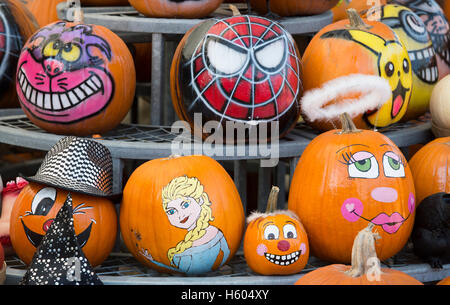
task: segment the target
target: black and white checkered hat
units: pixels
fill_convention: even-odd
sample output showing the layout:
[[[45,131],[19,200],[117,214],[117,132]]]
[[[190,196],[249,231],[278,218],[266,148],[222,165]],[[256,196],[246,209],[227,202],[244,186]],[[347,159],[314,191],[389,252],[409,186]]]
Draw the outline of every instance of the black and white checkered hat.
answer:
[[[64,137],[53,146],[46,155],[40,167],[35,175],[31,177],[26,177],[27,181],[35,182],[75,192],[102,197],[114,197],[118,195],[112,193],[113,178],[112,163],[112,158],[109,149],[100,143],[89,139],[71,136],[69,137]]]

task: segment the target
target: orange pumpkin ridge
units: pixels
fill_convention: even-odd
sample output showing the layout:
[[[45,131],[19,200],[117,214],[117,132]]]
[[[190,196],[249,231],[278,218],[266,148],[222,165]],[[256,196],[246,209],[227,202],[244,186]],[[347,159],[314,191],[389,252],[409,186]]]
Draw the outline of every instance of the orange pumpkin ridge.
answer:
[[[296,0],[271,0],[269,3],[271,12],[281,16],[292,16],[311,15],[315,15],[323,13],[328,10],[334,7],[340,0],[304,0],[300,1]],[[251,8],[261,14],[265,14],[268,12],[267,7],[267,0],[250,0]]]

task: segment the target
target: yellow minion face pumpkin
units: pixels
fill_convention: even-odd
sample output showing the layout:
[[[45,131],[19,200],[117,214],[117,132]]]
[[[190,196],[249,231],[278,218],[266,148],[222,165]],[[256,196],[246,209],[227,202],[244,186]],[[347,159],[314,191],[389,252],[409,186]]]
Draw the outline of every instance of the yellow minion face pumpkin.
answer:
[[[436,56],[433,47],[432,42],[425,25],[419,16],[407,7],[393,4],[382,6],[381,13],[381,22],[387,25],[398,35],[400,40],[408,52],[411,63],[412,72],[412,89],[410,102],[404,115],[403,120],[408,120],[416,118],[424,113],[428,110],[431,92],[438,80],[439,75]]]

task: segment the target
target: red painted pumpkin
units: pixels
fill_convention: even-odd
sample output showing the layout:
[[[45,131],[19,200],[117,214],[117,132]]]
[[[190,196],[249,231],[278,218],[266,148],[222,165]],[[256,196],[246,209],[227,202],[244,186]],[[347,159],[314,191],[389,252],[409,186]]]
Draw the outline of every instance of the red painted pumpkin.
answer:
[[[78,21],[72,23],[61,21],[49,25],[36,32],[27,42],[21,53],[17,67],[17,78],[16,87],[22,108],[31,121],[38,126],[52,133],[83,136],[103,133],[112,129],[118,125],[127,114],[132,104],[135,90],[135,71],[132,57],[126,44],[115,34],[105,27],[85,24]]]
[[[437,61],[439,72],[439,80],[441,79],[450,73],[450,25],[442,9],[436,1],[432,0],[392,0],[391,2],[403,5],[408,7],[421,17],[427,29],[433,43],[433,47],[437,56]]]
[[[10,230],[11,241],[17,255],[24,263],[29,264],[32,260],[35,251],[66,199],[68,191],[35,183],[30,183],[20,193],[12,210]],[[106,198],[96,197],[79,193],[71,192],[74,214],[74,226],[79,245],[92,266],[100,265],[108,256],[116,241],[117,227],[117,214],[113,203]]]
[[[375,127],[384,127],[397,122],[404,116],[410,100],[412,84],[412,74],[411,63],[407,51],[393,30],[381,22],[362,19],[354,9],[348,9],[349,19],[339,21],[325,27],[315,35],[305,51],[303,56],[304,80],[305,95],[310,91],[320,90],[321,98],[312,100],[307,109],[302,100],[302,112],[308,112],[304,116],[305,121],[316,129],[323,131],[333,129],[339,125],[339,115],[344,107],[348,108],[347,112],[351,115],[357,128],[366,129],[371,129]],[[388,82],[391,90],[386,99],[373,102],[362,98],[361,90],[371,90],[374,85],[372,80],[366,82],[358,81],[353,87],[341,89],[344,84],[354,84],[345,78],[356,75],[381,77]],[[314,119],[313,114],[321,114],[323,110],[331,113],[327,116]],[[339,85],[331,85],[331,81],[340,81]],[[382,90],[375,89],[372,96]]]
[[[12,108],[19,107],[19,104],[15,88],[16,68],[19,56],[24,43],[38,28],[38,24],[29,10],[18,0],[1,0],[0,3],[0,108]],[[6,53],[4,50],[8,50]]]
[[[312,255],[329,262],[350,263],[352,245],[356,234],[370,223],[375,224],[381,238],[376,245],[377,254],[380,259],[384,260],[398,253],[405,245],[412,231],[416,204],[413,178],[409,167],[401,151],[391,140],[381,133],[369,130],[357,130],[348,115],[342,115],[343,128],[339,130],[331,130],[316,137],[309,143],[300,158],[291,181],[288,208],[299,216],[308,234]]]
[[[195,1],[183,0],[174,1],[168,0],[129,0],[129,2],[136,10],[145,15],[151,17],[178,18],[199,18],[206,17],[217,9],[224,0],[199,0]]]
[[[276,204],[279,188],[274,186],[269,196],[268,207],[265,213],[253,212],[247,219],[247,226],[244,237],[243,248],[246,261],[248,265],[254,272],[264,275],[279,275],[294,274],[300,272],[305,266],[309,257],[309,251],[308,238],[305,230],[297,215],[291,211],[276,210]]]
[[[281,16],[289,16],[310,15],[314,15],[323,13],[328,10],[334,7],[340,0],[304,0],[300,1],[296,0],[270,0],[269,3],[271,12]],[[251,8],[262,14],[267,14],[267,0],[250,0]]]
[[[244,229],[245,217],[239,194],[232,179],[221,165],[210,157],[199,155],[179,157],[176,156],[148,161],[134,171],[125,185],[120,212],[120,229],[126,247],[140,262],[161,272],[180,273],[191,275],[215,270],[227,263],[238,249]]]
[[[201,113],[203,122],[216,121],[218,127],[222,126],[225,131],[226,122],[241,123],[257,126],[275,121],[279,123],[279,133],[281,137],[294,127],[299,117],[299,100],[302,94],[302,72],[300,56],[292,36],[279,24],[267,18],[243,15],[220,19],[210,19],[201,23],[186,33],[175,53],[171,69],[171,83],[172,101],[179,118],[190,123],[194,130],[194,113]],[[204,131],[204,136],[209,134]]]

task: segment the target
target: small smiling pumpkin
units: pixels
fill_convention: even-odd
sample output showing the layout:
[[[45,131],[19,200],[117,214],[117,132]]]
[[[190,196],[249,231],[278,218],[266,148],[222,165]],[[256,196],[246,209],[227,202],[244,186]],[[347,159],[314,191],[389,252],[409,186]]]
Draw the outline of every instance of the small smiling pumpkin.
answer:
[[[364,103],[360,100],[356,103],[351,115],[357,128],[370,129],[374,127],[385,127],[399,121],[404,116],[410,100],[412,83],[411,63],[406,49],[390,27],[380,22],[362,19],[354,9],[348,9],[348,19],[328,25],[316,34],[306,49],[303,56],[304,86],[305,92],[317,90],[333,80],[356,74],[368,75],[381,77],[388,81],[392,93],[381,106],[374,107],[373,105]],[[360,96],[350,96],[346,92],[337,98],[324,101],[317,101],[316,113],[324,109],[337,108]],[[312,121],[305,115],[305,121],[317,129],[322,131],[334,129],[334,125],[339,126],[339,114],[326,120]],[[330,89],[321,89],[325,92]]]
[[[30,263],[36,250],[66,199],[68,191],[31,182],[21,192],[18,197],[11,213],[10,235],[12,244],[19,258],[26,264]],[[116,240],[117,228],[117,217],[114,205],[109,199],[71,192],[72,196],[75,232],[80,246],[92,266],[100,265],[106,259],[113,247]]]
[[[305,266],[309,257],[309,251],[308,238],[304,228],[297,216],[292,211],[275,210],[279,187],[273,187],[269,196],[268,207],[265,213],[254,212],[247,219],[248,224],[244,238],[244,255],[248,265],[254,272],[264,275],[277,275],[294,274],[300,272]]]
[[[412,231],[415,214],[415,193],[413,177],[405,158],[398,147],[387,137],[379,132],[355,129],[349,115],[345,114],[341,116],[343,129],[328,131],[318,136],[309,143],[302,155],[295,170],[290,189],[288,208],[299,216],[307,232],[313,255],[323,260],[331,262],[350,263],[352,245],[356,234],[370,223],[374,224],[381,237],[376,246],[378,258],[384,260],[398,253],[405,245]]]

